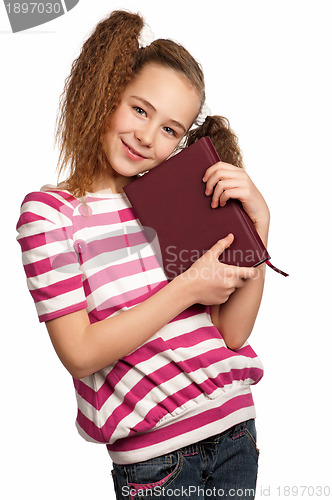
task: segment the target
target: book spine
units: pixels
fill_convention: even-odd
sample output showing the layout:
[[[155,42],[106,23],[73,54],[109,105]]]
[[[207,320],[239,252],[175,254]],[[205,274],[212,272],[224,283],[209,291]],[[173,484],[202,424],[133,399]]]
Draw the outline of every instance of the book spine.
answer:
[[[245,226],[251,235],[260,251],[261,259],[260,263],[270,258],[269,254],[256,230],[252,221],[249,216],[245,212],[243,208],[241,208],[239,204],[240,203],[237,199],[237,203],[234,203],[235,210],[237,211],[238,215],[242,220],[244,222]],[[214,147],[210,138],[204,137],[203,139],[205,143],[207,151],[210,157],[210,159],[213,163],[217,163],[220,159]]]
[[[210,157],[209,159],[212,161],[212,164],[216,163],[220,161],[221,161],[214,147],[210,138],[206,137],[202,138],[202,140],[203,141],[204,141],[206,147],[206,151]]]
[[[237,204],[236,203],[236,208],[244,221],[246,225],[252,236],[256,242],[257,245],[260,249],[262,254],[262,258],[264,258],[264,260],[271,258],[270,257],[265,246],[262,241],[254,226],[254,224],[246,212]]]

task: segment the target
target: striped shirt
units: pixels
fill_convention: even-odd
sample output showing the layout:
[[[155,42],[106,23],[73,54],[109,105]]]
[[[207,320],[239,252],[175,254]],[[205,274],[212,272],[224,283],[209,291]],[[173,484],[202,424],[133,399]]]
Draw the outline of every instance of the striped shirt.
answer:
[[[257,383],[263,375],[263,368],[256,354],[247,343],[236,351],[228,349],[219,331],[212,323],[209,307],[196,304],[181,313],[139,347],[121,359],[95,373],[80,380],[74,379],[78,408],[76,424],[79,433],[89,441],[106,444],[112,460],[116,463],[123,464],[146,460],[172,451],[225,430],[236,424],[256,416],[250,385]],[[75,198],[68,191],[48,189],[28,194],[23,202],[17,228],[27,282],[41,323],[86,308],[91,323],[114,316],[135,306],[168,284],[163,269],[156,235],[141,226],[126,196],[105,191],[87,194],[84,199]]]

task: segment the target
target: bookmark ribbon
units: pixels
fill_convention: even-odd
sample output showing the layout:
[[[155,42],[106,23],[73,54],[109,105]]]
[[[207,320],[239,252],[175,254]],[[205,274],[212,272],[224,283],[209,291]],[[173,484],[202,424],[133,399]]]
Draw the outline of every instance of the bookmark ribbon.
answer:
[[[278,273],[286,277],[290,275],[288,274],[274,266],[269,260],[267,260],[265,261],[268,266]]]

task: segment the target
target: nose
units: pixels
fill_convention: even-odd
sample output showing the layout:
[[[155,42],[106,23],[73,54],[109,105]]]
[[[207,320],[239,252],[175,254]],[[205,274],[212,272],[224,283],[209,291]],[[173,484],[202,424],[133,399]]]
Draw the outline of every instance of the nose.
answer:
[[[150,123],[146,123],[139,128],[135,131],[135,137],[139,142],[142,146],[149,147],[153,146],[156,131],[154,126],[153,123],[149,122]]]

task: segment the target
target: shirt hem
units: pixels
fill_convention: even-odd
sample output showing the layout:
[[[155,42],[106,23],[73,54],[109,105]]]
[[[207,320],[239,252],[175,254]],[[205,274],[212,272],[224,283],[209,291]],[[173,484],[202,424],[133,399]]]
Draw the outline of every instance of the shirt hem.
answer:
[[[227,399],[224,395],[213,400],[208,404],[200,405],[195,412],[198,417],[202,411],[213,411],[214,419],[205,423],[203,419],[200,425],[194,428],[190,428],[185,425],[187,419],[190,415],[185,416],[180,414],[166,422],[161,428],[168,429],[170,424],[179,424],[180,432],[175,434],[171,438],[164,440],[158,440],[153,444],[149,443],[149,437],[160,430],[158,426],[140,437],[141,442],[139,447],[128,449],[116,450],[117,442],[108,445],[107,450],[113,462],[122,465],[144,461],[153,458],[173,452],[183,447],[187,446],[225,431],[233,426],[243,422],[252,418],[256,418],[256,413],[250,388],[249,386],[246,390],[240,390],[232,391],[232,394]],[[223,409],[225,398],[231,404],[234,397],[240,395],[248,398],[246,404],[243,399],[243,407],[234,408],[229,412]],[[128,438],[123,440],[128,442]],[[220,406],[221,399],[223,401]]]
[[[41,314],[39,317],[39,321],[40,323],[52,320],[65,315],[82,310],[87,308],[87,304],[86,300],[85,300],[81,302],[56,311],[51,313]]]

